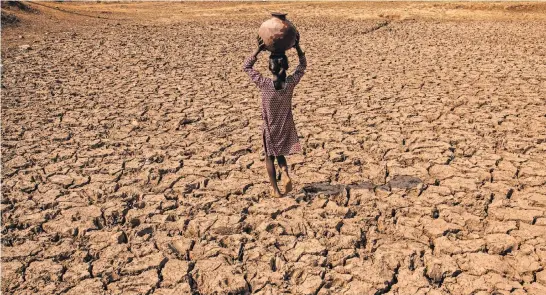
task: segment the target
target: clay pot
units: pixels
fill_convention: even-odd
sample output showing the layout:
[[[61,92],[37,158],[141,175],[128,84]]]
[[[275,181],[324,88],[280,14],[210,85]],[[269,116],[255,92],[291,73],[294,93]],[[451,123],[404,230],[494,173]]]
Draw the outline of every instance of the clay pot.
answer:
[[[295,45],[297,31],[294,25],[286,19],[286,14],[282,13],[272,13],[272,18],[266,21],[260,26],[258,34],[263,39],[265,47],[267,50],[273,53],[282,53],[291,48]]]

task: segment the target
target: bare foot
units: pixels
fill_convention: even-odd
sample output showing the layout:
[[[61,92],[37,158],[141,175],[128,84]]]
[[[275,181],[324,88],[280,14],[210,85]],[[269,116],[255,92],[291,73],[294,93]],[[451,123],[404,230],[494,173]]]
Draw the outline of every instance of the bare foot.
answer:
[[[293,187],[291,178],[290,178],[286,172],[281,172],[282,176],[281,177],[282,184],[284,187],[284,193],[286,194],[292,191]]]
[[[280,191],[276,190],[272,188],[270,190],[270,195],[275,198],[279,198],[283,197],[283,196]]]

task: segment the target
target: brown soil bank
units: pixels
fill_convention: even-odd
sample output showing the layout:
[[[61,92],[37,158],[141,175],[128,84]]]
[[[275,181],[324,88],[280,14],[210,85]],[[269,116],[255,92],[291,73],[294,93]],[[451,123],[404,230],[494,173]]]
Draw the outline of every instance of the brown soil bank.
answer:
[[[39,2],[25,4],[39,12],[31,13],[2,5],[2,10],[20,19],[16,26],[2,27],[2,243],[1,266],[2,293],[10,294],[500,294],[546,294],[546,54],[545,3],[148,3],[73,3]],[[295,192],[282,199],[270,199],[262,154],[258,92],[241,70],[243,59],[253,50],[256,31],[270,11],[284,10],[299,29],[310,66],[294,95],[294,115],[305,153],[288,158],[296,184]],[[267,74],[265,58],[261,56],[256,68]],[[292,70],[295,66],[295,52],[289,52]]]

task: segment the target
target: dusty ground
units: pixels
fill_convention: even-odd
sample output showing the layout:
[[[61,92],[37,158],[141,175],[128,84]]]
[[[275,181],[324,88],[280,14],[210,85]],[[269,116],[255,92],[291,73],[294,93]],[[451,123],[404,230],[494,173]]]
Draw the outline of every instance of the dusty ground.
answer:
[[[394,3],[202,3],[70,4],[42,2],[29,5],[38,12],[22,11],[2,3],[4,10],[20,20],[2,29],[2,291],[6,294],[405,294],[546,294],[546,10],[546,4]],[[286,11],[299,28],[310,66],[295,93],[294,113],[305,154],[288,158],[297,189],[283,199],[269,199],[260,136],[259,93],[242,71],[242,61],[253,50],[256,28],[275,10]],[[257,66],[265,74],[267,57],[261,56]],[[294,69],[295,52],[289,54]]]

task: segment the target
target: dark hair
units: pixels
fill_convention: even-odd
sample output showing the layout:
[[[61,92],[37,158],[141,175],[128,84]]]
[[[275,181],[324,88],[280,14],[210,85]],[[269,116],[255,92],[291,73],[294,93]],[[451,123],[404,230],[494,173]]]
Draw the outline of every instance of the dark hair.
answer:
[[[288,60],[285,54],[272,54],[269,59],[269,68],[272,73],[277,77],[277,81],[274,82],[275,89],[277,89],[277,90],[282,88],[282,83],[286,81],[286,72],[288,69]]]

